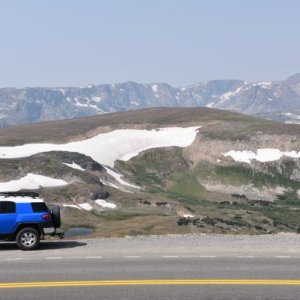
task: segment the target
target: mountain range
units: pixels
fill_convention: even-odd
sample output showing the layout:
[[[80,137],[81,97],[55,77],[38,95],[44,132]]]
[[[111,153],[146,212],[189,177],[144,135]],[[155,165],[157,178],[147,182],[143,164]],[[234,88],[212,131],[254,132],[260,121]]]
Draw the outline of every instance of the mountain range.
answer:
[[[206,107],[232,111],[288,123],[300,123],[300,72],[282,81],[275,81],[248,83],[242,80],[213,80],[199,83],[194,85],[178,88],[173,87],[165,83],[142,84],[135,82],[128,82],[117,84],[90,85],[82,87],[46,88],[37,87],[23,88],[0,88],[0,128],[18,124],[34,123],[43,121],[69,119],[114,112],[118,112],[155,107]]]

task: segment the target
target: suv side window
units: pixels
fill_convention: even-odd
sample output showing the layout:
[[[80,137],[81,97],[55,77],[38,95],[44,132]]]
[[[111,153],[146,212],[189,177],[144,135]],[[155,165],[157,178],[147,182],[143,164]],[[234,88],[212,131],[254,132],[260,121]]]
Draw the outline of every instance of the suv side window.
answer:
[[[45,203],[43,202],[39,202],[35,203],[31,203],[32,209],[32,211],[37,213],[40,212],[47,212],[49,211]]]
[[[0,214],[3,214],[16,213],[16,206],[15,202],[7,201],[0,201]]]

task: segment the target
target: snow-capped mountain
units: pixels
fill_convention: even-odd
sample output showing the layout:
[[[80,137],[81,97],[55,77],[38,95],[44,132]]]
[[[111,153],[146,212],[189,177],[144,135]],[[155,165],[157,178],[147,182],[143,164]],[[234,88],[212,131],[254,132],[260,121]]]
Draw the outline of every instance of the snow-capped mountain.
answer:
[[[248,114],[261,116],[268,119],[273,119],[285,122],[298,123],[300,116],[300,96],[300,72],[283,81],[248,83],[241,80],[213,80],[185,87],[175,88],[165,83],[145,84],[129,82],[114,84],[91,85],[84,87],[49,88],[0,88],[0,128],[15,124],[33,123],[42,121],[66,119],[106,113],[141,109],[152,107],[208,107],[234,111]]]

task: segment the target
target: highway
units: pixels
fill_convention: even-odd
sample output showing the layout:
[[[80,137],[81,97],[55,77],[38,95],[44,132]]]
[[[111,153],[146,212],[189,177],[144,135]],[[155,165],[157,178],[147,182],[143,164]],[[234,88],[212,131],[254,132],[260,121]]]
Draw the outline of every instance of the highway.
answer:
[[[252,237],[238,236],[179,236],[108,239],[56,241],[44,241],[39,250],[31,252],[22,252],[12,243],[0,243],[0,299],[140,299],[299,299],[300,291],[300,237],[295,235],[287,236],[277,236]]]

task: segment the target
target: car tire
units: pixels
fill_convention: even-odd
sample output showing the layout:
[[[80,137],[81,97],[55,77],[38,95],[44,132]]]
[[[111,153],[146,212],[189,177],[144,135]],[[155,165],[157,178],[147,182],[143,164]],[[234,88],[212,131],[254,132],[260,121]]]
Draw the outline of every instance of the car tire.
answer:
[[[51,208],[51,214],[53,223],[55,227],[56,228],[60,228],[61,224],[61,220],[60,207],[57,205],[52,205]]]
[[[39,245],[40,241],[40,233],[35,228],[29,227],[28,228],[24,228],[19,231],[16,237],[16,240],[17,244],[20,249],[25,251],[32,250],[36,249]]]

